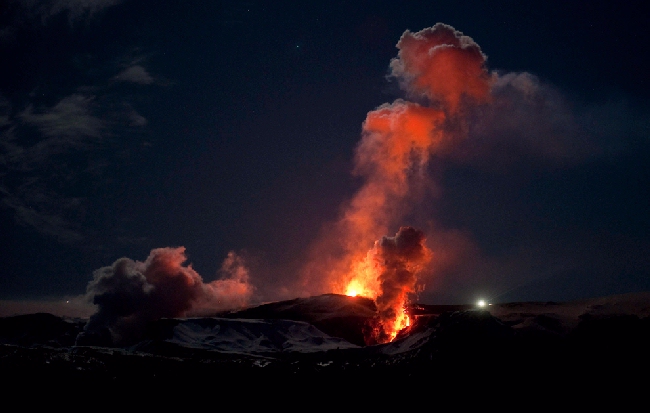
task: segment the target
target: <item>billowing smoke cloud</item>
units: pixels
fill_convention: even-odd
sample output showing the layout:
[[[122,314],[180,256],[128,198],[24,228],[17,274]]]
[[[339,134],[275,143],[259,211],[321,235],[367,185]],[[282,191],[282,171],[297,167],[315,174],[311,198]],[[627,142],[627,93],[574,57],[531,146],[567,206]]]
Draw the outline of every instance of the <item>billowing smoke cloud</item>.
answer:
[[[455,147],[453,156],[476,167],[504,172],[512,170],[513,166],[523,163],[554,165],[571,165],[601,154],[606,150],[611,152],[619,149],[614,147],[606,148],[605,141],[610,140],[609,145],[613,145],[611,137],[623,132],[610,129],[612,125],[610,121],[602,121],[615,114],[623,119],[625,115],[616,111],[611,107],[595,108],[582,108],[575,102],[571,102],[561,91],[549,84],[543,82],[532,74],[524,72],[494,75],[491,93],[491,104],[483,107],[480,113],[474,114],[469,124],[471,140],[459,142]],[[616,143],[623,139],[615,139]]]
[[[573,167],[588,160],[622,152],[632,136],[645,136],[645,132],[633,127],[644,123],[632,120],[628,111],[609,102],[603,105],[585,105],[573,100],[556,88],[528,73],[506,73],[486,70],[486,56],[473,40],[450,26],[440,23],[418,32],[405,31],[397,44],[398,54],[390,63],[391,73],[405,93],[404,98],[382,105],[368,113],[363,125],[361,139],[356,149],[354,174],[362,178],[362,183],[355,195],[342,205],[339,219],[325,226],[321,235],[312,246],[303,275],[303,289],[309,293],[329,291],[367,295],[378,300],[384,293],[376,272],[367,257],[373,241],[403,225],[417,225],[427,230],[427,243],[433,254],[430,264],[417,275],[426,283],[429,297],[434,289],[474,287],[477,281],[507,284],[502,275],[507,272],[514,279],[540,271],[533,266],[524,268],[520,263],[520,246],[502,236],[515,226],[513,233],[523,233],[522,222],[528,226],[526,213],[532,206],[515,195],[528,183],[540,178],[540,173]],[[476,202],[480,198],[492,202],[484,209]],[[454,222],[463,222],[463,226],[456,228]],[[492,243],[496,238],[500,243],[497,248]]]
[[[479,102],[483,102],[489,99],[491,78],[484,66],[486,58],[477,44],[470,38],[448,25],[438,23],[432,27],[413,33],[407,30],[397,44],[399,56],[391,61],[392,74],[399,79],[403,88],[413,95],[423,95],[432,103],[440,103],[447,111],[455,112],[460,106],[464,98]]]
[[[343,293],[364,295],[376,299],[381,314],[378,340],[393,335],[408,295],[416,290],[418,272],[423,270],[430,257],[425,246],[423,234],[411,228],[400,230],[396,238],[381,238],[370,253],[368,243],[381,237],[397,225],[412,211],[415,189],[428,181],[427,169],[432,156],[447,152],[450,145],[467,129],[462,115],[470,106],[489,102],[492,79],[484,67],[485,56],[473,40],[447,25],[439,24],[416,33],[406,31],[398,42],[399,55],[391,62],[392,74],[415,102],[400,99],[390,104],[385,104],[368,113],[362,129],[362,138],[356,149],[354,173],[362,177],[364,183],[350,201],[343,206],[340,220],[334,224],[314,247],[313,255],[305,271],[306,284],[312,286],[320,284],[323,289]],[[383,260],[379,269],[367,261],[371,255]],[[419,247],[414,250],[403,246],[407,239]],[[417,259],[399,257],[402,252],[418,255]]]
[[[383,237],[377,242],[369,254],[377,268],[378,277],[381,293],[375,300],[378,310],[378,322],[366,342],[373,343],[382,343],[393,339],[398,331],[408,326],[408,319],[404,311],[404,305],[408,299],[408,295],[415,293],[418,286],[418,275],[431,259],[431,252],[425,244],[424,232],[410,227],[402,227],[394,237]]]
[[[184,247],[154,249],[144,262],[134,261],[128,258],[119,259],[109,266],[94,271],[94,279],[88,284],[86,297],[97,306],[97,312],[90,317],[85,329],[84,340],[88,341],[98,336],[103,340],[109,340],[114,344],[127,344],[137,339],[142,330],[149,321],[167,317],[179,317],[239,307],[245,305],[251,296],[253,289],[249,282],[248,273],[241,258],[231,251],[222,266],[222,278],[209,283],[204,283],[201,276],[189,265],[184,265],[187,259]]]
[[[364,183],[352,199],[343,206],[341,218],[324,236],[314,248],[314,255],[305,272],[310,283],[315,279],[323,280],[323,288],[333,288],[342,291],[357,275],[353,269],[365,258],[369,243],[387,233],[409,213],[412,187],[426,180],[426,168],[432,155],[445,150],[454,136],[446,132],[452,123],[461,121],[454,116],[465,106],[489,101],[491,77],[484,68],[485,57],[476,43],[470,38],[442,23],[416,33],[406,31],[398,43],[399,54],[391,63],[393,74],[410,95],[426,99],[426,105],[399,99],[391,104],[385,104],[370,112],[363,124],[362,138],[356,150],[354,173],[364,178]],[[367,291],[363,293],[378,296],[380,291]],[[323,262],[326,268],[318,267]],[[364,284],[373,284],[371,279]]]
[[[200,295],[194,303],[193,307],[188,312],[188,316],[197,316],[204,315],[227,309],[231,309],[243,307],[249,304],[250,300],[255,289],[250,281],[249,270],[243,257],[237,255],[234,251],[230,251],[222,264],[220,271],[221,278],[203,285],[203,289],[205,293]]]

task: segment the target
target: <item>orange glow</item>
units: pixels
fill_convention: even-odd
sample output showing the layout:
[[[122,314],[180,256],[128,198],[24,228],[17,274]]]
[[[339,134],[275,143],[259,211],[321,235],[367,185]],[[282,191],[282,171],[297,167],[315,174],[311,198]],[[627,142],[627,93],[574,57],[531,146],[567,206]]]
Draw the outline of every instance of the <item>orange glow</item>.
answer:
[[[353,264],[352,270],[349,275],[350,279],[345,288],[345,295],[357,296],[358,295],[374,299],[377,297],[380,292],[377,269],[373,262],[371,251],[363,259]]]
[[[354,265],[350,275],[351,279],[345,289],[345,294],[349,296],[362,296],[376,300],[382,293],[380,283],[380,278],[382,269],[378,260],[376,248],[372,248],[363,259]],[[384,339],[376,339],[380,342],[389,341],[393,341],[399,332],[410,325],[410,321],[409,317],[405,312],[405,307],[406,302],[403,302],[397,316],[394,320],[380,320],[380,325],[376,327],[377,331],[375,334],[379,335],[379,331],[383,332],[387,337]]]
[[[433,100],[442,102],[450,114],[456,112],[465,96],[476,102],[480,103],[489,101],[491,78],[484,66],[486,57],[473,39],[457,31],[452,27],[439,23],[434,26],[415,33],[406,31],[398,43],[399,53],[399,59],[394,59],[391,65],[394,74],[406,80],[408,90],[423,93]]]
[[[410,319],[405,310],[408,303],[409,295],[416,292],[418,285],[418,275],[428,264],[431,258],[431,251],[426,247],[423,233],[411,227],[402,227],[394,237],[384,237],[376,242],[373,248],[366,254],[364,258],[354,263],[351,271],[348,275],[349,280],[345,287],[345,294],[352,296],[360,295],[373,299],[377,305],[378,315],[372,333],[367,338],[368,343],[382,343],[394,340],[400,331],[410,326]]]
[[[347,285],[345,294],[349,296],[367,296],[367,293],[359,281],[355,279],[354,279]]]
[[[408,327],[410,321],[408,315],[402,313],[402,314],[397,317],[388,332],[389,336],[389,341],[393,341],[399,332]]]

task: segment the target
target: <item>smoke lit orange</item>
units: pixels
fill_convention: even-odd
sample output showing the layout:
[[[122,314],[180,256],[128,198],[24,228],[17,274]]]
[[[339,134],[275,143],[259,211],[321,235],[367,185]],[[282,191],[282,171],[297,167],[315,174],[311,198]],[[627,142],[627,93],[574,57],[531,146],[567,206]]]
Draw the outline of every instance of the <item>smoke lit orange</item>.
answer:
[[[484,67],[485,56],[475,42],[450,26],[439,23],[434,26],[416,33],[406,31],[398,43],[399,54],[390,64],[393,74],[410,97],[415,97],[418,103],[399,99],[391,104],[385,104],[368,113],[362,129],[362,138],[356,149],[354,173],[365,180],[358,191],[342,208],[340,219],[314,247],[313,256],[305,271],[309,282],[322,284],[328,292],[365,296],[375,300],[379,311],[370,342],[385,342],[394,339],[399,331],[409,325],[410,321],[404,309],[410,298],[423,283],[419,280],[434,256],[427,246],[422,232],[410,227],[402,227],[393,238],[385,236],[400,225],[403,218],[410,212],[413,184],[426,182],[427,167],[432,156],[451,143],[459,134],[448,134],[449,122],[462,122],[463,106],[488,101],[491,79]]]

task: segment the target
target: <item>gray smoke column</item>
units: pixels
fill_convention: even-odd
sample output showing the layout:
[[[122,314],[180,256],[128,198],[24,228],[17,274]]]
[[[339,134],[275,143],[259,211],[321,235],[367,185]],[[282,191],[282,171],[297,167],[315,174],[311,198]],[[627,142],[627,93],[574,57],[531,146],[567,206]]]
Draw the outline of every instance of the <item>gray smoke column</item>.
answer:
[[[392,340],[398,331],[407,326],[407,316],[403,313],[409,295],[417,292],[419,274],[430,262],[432,254],[426,245],[424,233],[417,229],[410,227],[401,227],[394,237],[382,237],[370,252],[379,270],[378,278],[381,292],[375,299],[378,311],[378,317],[371,333],[371,337],[367,338],[368,343],[382,343]]]
[[[97,311],[90,318],[83,333],[78,339],[78,344],[90,344],[98,340],[105,344],[123,345],[128,344],[139,338],[148,321],[163,318],[181,317],[197,313],[203,313],[240,307],[246,304],[252,294],[253,288],[249,283],[247,271],[240,257],[231,251],[222,267],[222,278],[210,283],[204,283],[202,277],[189,265],[184,265],[187,259],[184,247],[154,249],[144,262],[135,261],[128,258],[120,258],[111,265],[95,270],[93,279],[87,286],[86,298],[97,306]]]

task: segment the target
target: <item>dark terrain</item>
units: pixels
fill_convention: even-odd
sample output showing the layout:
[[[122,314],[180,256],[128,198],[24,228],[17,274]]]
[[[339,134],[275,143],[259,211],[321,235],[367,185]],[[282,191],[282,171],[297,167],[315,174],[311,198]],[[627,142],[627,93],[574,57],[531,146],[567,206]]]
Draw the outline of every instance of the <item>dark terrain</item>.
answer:
[[[85,344],[79,338],[86,322],[82,319],[67,319],[44,313],[22,315],[0,318],[0,367],[5,389],[30,387],[80,389],[138,388],[144,385],[160,389],[181,388],[268,388],[275,385],[324,387],[346,391],[359,384],[381,388],[389,384],[406,389],[421,387],[441,390],[459,385],[510,392],[542,386],[568,391],[580,388],[634,388],[644,385],[650,363],[650,321],[647,295],[619,296],[569,303],[520,303],[500,304],[481,309],[464,306],[412,306],[414,325],[391,343],[368,346],[363,344],[363,325],[374,316],[374,304],[371,300],[332,295],[326,295],[267,304],[211,317],[192,319],[162,319],[148,325],[137,342],[124,346]],[[223,346],[213,349],[205,337],[214,342],[222,335],[227,338],[226,345],[244,345],[242,331],[256,343],[246,351],[231,351]],[[191,326],[203,336],[185,333],[183,341],[178,340],[180,326]],[[262,320],[266,329],[263,334],[249,329]],[[299,347],[288,347],[289,343],[299,343]],[[267,328],[280,328],[277,334]]]

